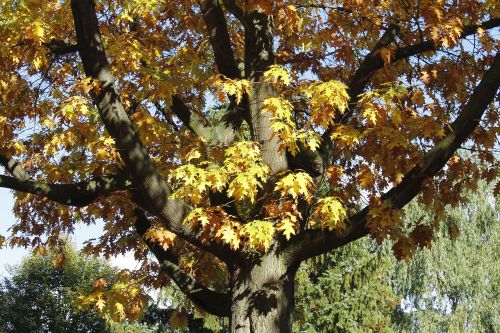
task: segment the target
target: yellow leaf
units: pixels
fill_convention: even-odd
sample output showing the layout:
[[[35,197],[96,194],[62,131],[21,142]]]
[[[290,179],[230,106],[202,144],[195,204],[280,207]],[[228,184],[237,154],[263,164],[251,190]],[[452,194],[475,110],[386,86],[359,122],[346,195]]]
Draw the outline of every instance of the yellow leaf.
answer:
[[[298,225],[298,220],[296,216],[292,214],[288,213],[287,213],[285,217],[281,219],[279,224],[277,226],[277,230],[282,232],[286,239],[288,240],[292,237],[290,236],[296,234],[296,229]]]
[[[262,252],[266,251],[269,247],[273,238],[275,229],[272,222],[260,220],[255,220],[251,222],[244,225],[240,230],[240,235],[248,239],[247,245],[252,249],[256,249],[262,251]]]
[[[44,38],[45,34],[45,30],[41,21],[35,20],[32,24],[26,31],[26,39],[31,39],[36,42],[42,42]]]
[[[147,230],[144,235],[144,238],[153,242],[159,243],[162,247],[162,248],[166,250],[171,247],[174,243],[176,236],[175,234],[167,230],[162,227],[152,227]]]
[[[272,65],[264,72],[263,76],[264,82],[267,82],[275,84],[282,84],[286,86],[290,85],[290,75],[288,71],[284,68],[278,65]]]
[[[331,138],[342,146],[347,146],[352,148],[353,147],[360,142],[361,135],[357,130],[350,126],[346,125],[339,125],[332,131]]]
[[[250,81],[244,79],[238,80],[234,79],[234,80],[223,76],[219,76],[215,81],[216,89],[220,89],[230,96],[234,96],[237,104],[240,104],[244,94],[250,94],[252,85]]]
[[[318,200],[318,204],[312,216],[314,220],[319,221],[322,228],[326,228],[330,230],[340,230],[345,229],[346,225],[344,221],[347,215],[347,214],[340,199],[336,197],[326,197]]]
[[[374,185],[375,180],[373,175],[369,167],[365,165],[364,164],[361,168],[360,172],[358,174],[357,178],[360,185],[363,189],[372,189]]]
[[[99,298],[95,304],[95,308],[99,311],[97,312],[102,312],[106,304],[105,300],[101,298],[100,299]]]
[[[239,248],[240,244],[240,239],[238,235],[234,230],[232,225],[225,225],[221,227],[221,228],[218,232],[218,233],[223,241],[231,247],[231,249],[236,250]]]
[[[116,302],[115,305],[115,315],[114,317],[118,319],[118,320],[115,321],[122,321],[126,317],[124,305],[122,303]]]
[[[311,191],[314,187],[314,183],[312,177],[308,174],[304,172],[300,172],[296,173],[290,173],[283,177],[276,183],[275,190],[284,196],[289,195],[296,200],[300,196],[304,197],[308,201],[311,197]]]
[[[347,91],[347,86],[339,81],[332,80],[327,82],[316,82],[302,89],[302,92],[310,99],[311,111],[311,122],[316,125],[325,128],[332,124],[335,118],[336,114],[343,114],[348,107],[349,95]]]

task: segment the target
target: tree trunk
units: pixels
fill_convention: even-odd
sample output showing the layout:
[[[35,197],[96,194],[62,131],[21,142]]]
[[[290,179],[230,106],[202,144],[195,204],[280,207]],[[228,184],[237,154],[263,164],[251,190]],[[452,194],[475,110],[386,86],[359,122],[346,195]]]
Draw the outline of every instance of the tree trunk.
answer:
[[[294,279],[297,267],[287,268],[283,260],[275,251],[271,251],[248,268],[239,268],[232,273],[232,301],[230,325],[232,333],[269,333],[292,332],[292,314],[294,307]]]

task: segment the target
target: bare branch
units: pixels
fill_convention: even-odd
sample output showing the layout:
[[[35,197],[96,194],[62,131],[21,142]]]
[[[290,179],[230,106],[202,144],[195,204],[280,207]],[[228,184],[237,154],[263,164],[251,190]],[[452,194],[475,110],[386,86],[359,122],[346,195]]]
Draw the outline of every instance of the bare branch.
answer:
[[[63,55],[76,52],[78,51],[78,45],[76,44],[70,44],[64,41],[60,40],[53,39],[48,43],[44,43],[44,44],[53,54],[58,55]]]

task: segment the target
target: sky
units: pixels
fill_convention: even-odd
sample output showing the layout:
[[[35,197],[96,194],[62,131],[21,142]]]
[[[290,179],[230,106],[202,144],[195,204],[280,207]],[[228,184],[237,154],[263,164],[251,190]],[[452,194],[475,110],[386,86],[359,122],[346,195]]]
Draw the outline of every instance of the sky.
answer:
[[[11,233],[7,230],[16,223],[16,219],[12,210],[14,203],[14,197],[11,191],[4,188],[0,188],[0,235],[7,237]],[[30,249],[18,248],[13,248],[6,246],[0,249],[0,277],[8,275],[8,267],[14,265],[20,264],[23,258],[30,255]],[[94,225],[88,226],[81,224],[76,224],[74,233],[71,237],[79,250],[83,247],[83,242],[89,239],[99,237],[103,232],[102,228],[103,224],[98,222]],[[125,255],[112,258],[108,261],[113,265],[123,268],[133,269],[137,264],[132,255]]]

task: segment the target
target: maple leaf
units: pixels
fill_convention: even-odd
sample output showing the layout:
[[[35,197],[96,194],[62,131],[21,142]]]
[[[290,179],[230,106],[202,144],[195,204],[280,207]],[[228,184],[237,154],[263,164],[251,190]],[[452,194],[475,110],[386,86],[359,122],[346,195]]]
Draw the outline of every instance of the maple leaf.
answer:
[[[237,104],[240,104],[244,94],[251,94],[251,89],[252,83],[249,81],[244,79],[238,80],[228,78],[224,76],[218,76],[214,81],[216,88],[221,90],[230,96],[234,96]]]
[[[332,130],[331,138],[342,146],[346,146],[352,148],[360,142],[361,135],[357,130],[350,126],[344,125],[337,125],[333,131]]]
[[[426,226],[420,225],[422,226],[418,226],[411,232],[410,236],[413,240],[416,245],[423,248],[424,247],[429,247],[434,237],[433,232],[433,228],[430,226]]]
[[[95,304],[95,307],[98,312],[103,312],[104,308],[106,304],[105,300],[102,298],[100,298],[100,300],[99,298]]]
[[[278,65],[272,65],[264,72],[263,77],[265,82],[269,82],[271,83],[280,85],[281,84],[285,86],[289,86],[290,84],[290,75],[288,71],[282,67]]]
[[[408,261],[412,256],[414,252],[414,243],[413,243],[411,238],[405,237],[403,237],[393,244],[393,252],[397,259],[400,260]]]
[[[162,248],[166,250],[171,247],[174,243],[176,236],[175,234],[167,230],[162,227],[152,227],[147,230],[144,234],[144,238],[153,242],[159,243]]]
[[[330,185],[333,187],[337,186],[339,184],[341,177],[344,173],[344,169],[341,167],[329,167],[326,172]]]
[[[304,172],[300,172],[296,173],[292,173],[288,174],[283,177],[276,183],[275,187],[275,191],[280,192],[282,196],[290,195],[295,201],[300,196],[304,197],[307,201],[311,199],[311,191],[314,186],[313,180],[310,175]]]
[[[240,242],[240,237],[235,230],[233,225],[223,225],[217,232],[216,237],[218,237],[231,247],[231,249],[236,250],[240,247],[241,241]]]
[[[272,222],[260,220],[255,220],[251,222],[244,225],[240,230],[240,235],[247,238],[248,240],[246,244],[250,249],[257,249],[262,252],[266,252],[269,247],[273,238],[275,229]]]
[[[107,280],[103,278],[96,280],[93,285],[93,288],[97,289],[101,289],[105,288],[108,284]]]
[[[360,185],[363,189],[372,189],[374,185],[375,180],[373,174],[370,169],[367,165],[362,165],[361,169],[358,174],[357,177],[358,181]]]
[[[297,216],[291,213],[287,212],[284,217],[280,220],[277,226],[277,230],[282,232],[282,233],[288,241],[291,237],[291,236],[296,234],[296,229],[298,228],[298,224],[299,224]]]
[[[391,204],[386,202],[382,202],[379,198],[374,198],[369,210],[367,218],[367,226],[371,234],[379,244],[386,238],[390,236],[395,232],[400,225],[401,214],[398,210],[393,208]]]
[[[341,200],[337,197],[326,197],[318,200],[317,206],[312,216],[314,220],[320,221],[321,227],[330,230],[340,230],[345,229],[346,225],[344,221],[347,215]]]
[[[172,328],[176,330],[181,329],[185,329],[188,325],[188,321],[189,319],[187,313],[184,311],[175,311],[172,315],[170,320],[171,322]]]
[[[325,128],[332,124],[336,112],[343,114],[348,106],[349,96],[346,85],[339,81],[333,80],[326,82],[317,82],[304,87],[301,91],[304,95],[310,98],[311,112],[311,122],[318,126],[321,126]]]

